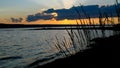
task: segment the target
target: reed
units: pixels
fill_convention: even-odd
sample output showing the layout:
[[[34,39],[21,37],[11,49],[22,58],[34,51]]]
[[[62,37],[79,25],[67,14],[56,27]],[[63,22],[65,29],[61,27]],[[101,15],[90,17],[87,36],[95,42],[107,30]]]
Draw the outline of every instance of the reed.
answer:
[[[83,29],[83,33],[81,35],[84,37],[85,34],[85,39],[88,41],[89,40],[89,36],[88,31],[84,30]],[[81,8],[85,16],[87,17],[87,15],[82,6],[81,4]],[[78,9],[75,9],[75,10],[78,14],[80,18],[81,18],[81,15]],[[80,24],[81,25],[86,25],[84,21],[82,23],[81,19],[80,20],[79,18]],[[76,21],[78,26],[77,28],[79,29],[79,23],[77,21],[76,19]],[[78,30],[79,35],[80,35],[80,31]],[[80,26],[83,28],[85,27]],[[84,32],[84,36],[83,34]],[[86,42],[88,43],[90,42]]]
[[[68,55],[71,55],[71,53],[68,48],[70,48],[66,46],[70,46],[67,41],[65,37],[63,38],[65,39],[61,42],[63,42],[63,47],[64,45],[65,49],[68,53]]]
[[[62,53],[65,58],[67,55],[61,45],[57,37],[58,36],[55,36],[56,40],[56,44],[55,47],[60,51],[58,52]]]
[[[76,30],[74,30],[73,31],[72,26],[70,30],[66,30],[67,33],[70,39],[68,40],[70,41],[65,41],[69,38],[62,37],[65,38],[60,42],[57,36],[55,36],[56,40],[55,46],[58,50],[60,53],[64,54],[65,57],[70,56],[74,53],[76,53],[80,51],[81,50],[85,49],[86,45],[89,45],[90,44],[90,40],[94,39],[92,38],[103,37],[103,38],[107,36],[106,35],[105,29],[107,23],[107,25],[111,25],[111,26],[115,24],[112,12],[111,15],[111,20],[108,14],[106,12],[102,13],[100,8],[98,9],[99,17],[98,16],[99,20],[99,28],[101,28],[101,32],[102,36],[99,36],[99,33],[95,26],[93,26],[94,30],[89,30],[91,29],[87,30],[81,30],[78,28],[84,28],[83,26],[79,26],[80,25],[86,25],[86,24],[84,20],[82,21],[81,17],[81,13],[80,13],[79,9],[75,9],[77,8],[73,9],[75,10],[75,14],[76,12],[80,18],[77,20],[76,18],[76,22],[78,26],[76,28],[78,29]],[[91,18],[86,12],[83,7],[84,6],[80,4],[81,8],[82,11],[86,18],[88,19],[89,23],[87,25],[95,25],[94,19],[93,21]],[[119,7],[115,6],[117,15],[118,17],[118,23],[119,21],[120,14],[119,13],[120,11],[118,11]],[[71,52],[67,46],[69,46],[73,47],[73,52]],[[116,5],[118,5],[118,1],[116,0]],[[92,37],[91,35],[92,32]]]
[[[118,0],[115,0],[115,7],[118,19],[119,25],[120,23],[120,7],[117,5],[119,4]]]
[[[76,48],[76,44],[75,43],[73,30],[71,29],[70,31],[66,30],[68,34],[68,35],[70,38],[72,45],[74,49],[75,54],[77,52]]]

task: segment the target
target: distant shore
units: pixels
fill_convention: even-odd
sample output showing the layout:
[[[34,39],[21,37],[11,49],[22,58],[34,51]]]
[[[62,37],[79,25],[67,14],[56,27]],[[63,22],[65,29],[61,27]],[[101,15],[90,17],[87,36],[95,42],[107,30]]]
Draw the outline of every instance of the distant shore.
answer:
[[[104,27],[99,26],[101,25],[82,25],[72,24],[74,25],[70,24],[58,24],[60,25],[56,24],[42,24],[44,25],[36,24],[33,25],[29,24],[0,24],[0,29],[9,28],[32,28],[29,30],[60,30],[71,29],[89,29],[93,30],[97,29],[100,30],[98,29],[102,30],[100,29],[113,30],[120,30],[119,26],[120,26],[119,24],[115,25],[117,24],[113,25],[103,25]],[[78,28],[78,27],[79,27],[80,28]],[[32,29],[33,28],[35,29]]]

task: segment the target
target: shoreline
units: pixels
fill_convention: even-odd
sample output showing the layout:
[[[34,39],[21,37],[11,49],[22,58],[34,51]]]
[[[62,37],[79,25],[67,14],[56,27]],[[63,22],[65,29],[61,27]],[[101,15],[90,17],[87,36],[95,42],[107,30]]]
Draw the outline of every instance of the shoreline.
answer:
[[[69,57],[65,58],[58,59],[50,63],[40,66],[39,65],[36,67],[34,68],[42,68],[61,67],[61,68],[63,67],[78,68],[78,67],[85,68],[96,68],[101,67],[99,68],[106,67],[114,67],[119,65],[120,63],[118,63],[120,60],[119,55],[120,49],[119,51],[120,45],[119,47],[120,43],[119,42],[120,38],[120,34],[118,35],[112,36],[104,38],[97,38],[90,41],[92,42],[96,42],[93,44],[91,44],[88,46],[92,48],[85,50],[81,52],[76,53],[76,54]],[[32,67],[33,66],[29,67],[32,68]]]

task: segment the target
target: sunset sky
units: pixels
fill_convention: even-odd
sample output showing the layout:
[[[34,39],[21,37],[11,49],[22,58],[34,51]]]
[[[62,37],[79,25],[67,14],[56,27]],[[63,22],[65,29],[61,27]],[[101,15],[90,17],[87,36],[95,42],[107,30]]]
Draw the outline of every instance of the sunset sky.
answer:
[[[34,14],[40,12],[41,12],[50,8],[59,9],[65,8],[67,9],[73,6],[74,4],[75,6],[79,5],[79,3],[83,4],[84,5],[99,5],[114,4],[115,2],[115,0],[0,0],[0,22],[5,22],[9,20],[9,18],[14,17],[23,17],[21,18],[28,16],[26,15]],[[119,1],[120,1],[120,0],[117,0]]]

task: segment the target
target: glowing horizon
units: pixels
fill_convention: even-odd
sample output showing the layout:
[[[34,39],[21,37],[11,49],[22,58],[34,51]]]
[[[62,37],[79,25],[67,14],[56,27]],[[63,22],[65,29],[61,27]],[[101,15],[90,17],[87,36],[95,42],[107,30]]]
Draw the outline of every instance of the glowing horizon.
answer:
[[[45,24],[43,25],[47,24],[46,25],[51,24],[55,24],[58,25],[56,24],[61,25],[68,25],[66,24],[72,25],[77,24],[82,25],[80,24],[84,23],[84,26],[86,24],[90,24],[89,20],[90,19],[81,19],[71,20],[66,19],[62,20],[58,20],[58,21],[54,19],[50,20],[40,20],[29,22],[28,22],[24,20],[23,22],[14,23],[10,22],[2,23],[5,24],[23,24],[36,25],[40,25]],[[107,19],[114,22],[114,24],[118,24],[118,17],[110,17]],[[92,23],[91,24],[101,24],[99,22],[99,18],[91,18]],[[105,17],[104,19],[103,17],[102,20],[103,22],[104,20],[106,24],[111,24],[113,23],[105,21]],[[83,22],[81,23],[80,20]],[[2,24],[1,22],[0,24]]]

